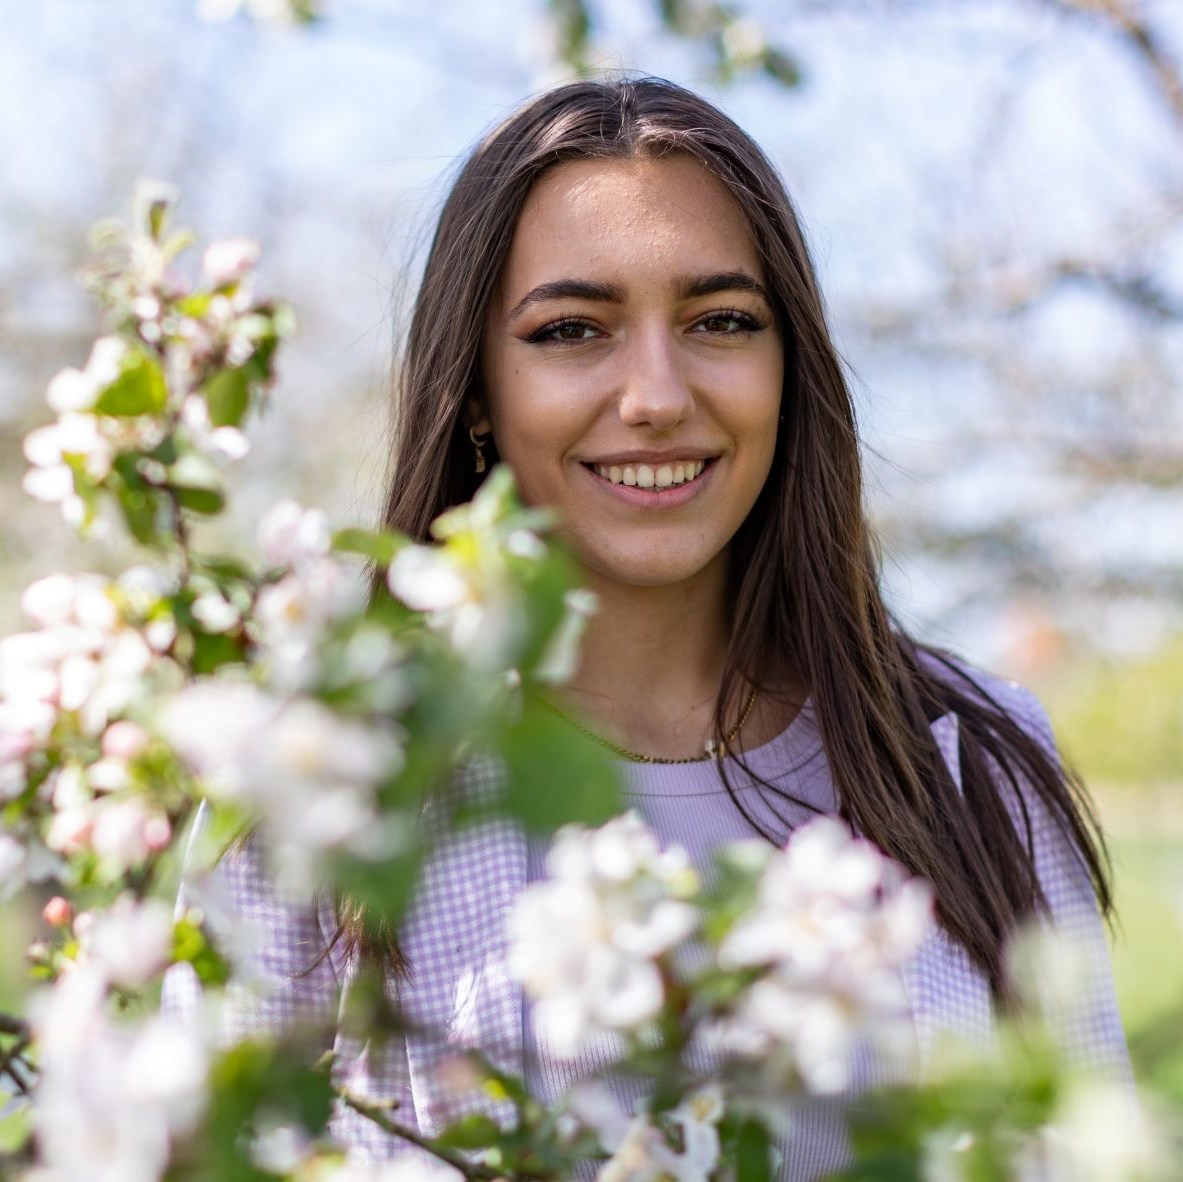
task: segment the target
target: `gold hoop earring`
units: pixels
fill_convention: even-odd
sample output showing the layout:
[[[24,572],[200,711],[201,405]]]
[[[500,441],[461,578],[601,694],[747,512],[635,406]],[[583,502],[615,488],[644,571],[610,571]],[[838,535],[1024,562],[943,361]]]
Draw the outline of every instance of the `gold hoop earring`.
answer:
[[[470,440],[473,445],[475,454],[474,467],[476,473],[481,474],[487,469],[483,449],[491,436],[478,437],[474,427],[470,427],[468,433]]]

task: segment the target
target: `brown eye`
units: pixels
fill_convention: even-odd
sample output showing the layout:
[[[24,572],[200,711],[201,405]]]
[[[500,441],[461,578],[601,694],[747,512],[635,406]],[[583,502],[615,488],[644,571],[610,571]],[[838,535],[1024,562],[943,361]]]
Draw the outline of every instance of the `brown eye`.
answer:
[[[526,338],[528,343],[580,342],[592,339],[599,335],[594,326],[582,320],[564,319],[542,326]]]
[[[762,323],[748,313],[737,310],[726,310],[712,313],[700,320],[695,327],[709,334],[730,335],[757,331],[764,327]]]

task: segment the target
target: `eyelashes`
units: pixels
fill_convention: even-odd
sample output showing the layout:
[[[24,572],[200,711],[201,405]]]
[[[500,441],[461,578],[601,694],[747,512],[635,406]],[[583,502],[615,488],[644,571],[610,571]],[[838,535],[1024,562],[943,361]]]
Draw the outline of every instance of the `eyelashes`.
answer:
[[[588,321],[574,317],[565,317],[546,324],[535,330],[524,338],[527,343],[537,344],[544,343],[570,343],[590,339],[592,337],[577,335],[584,330],[598,331]],[[559,335],[566,332],[570,335]]]
[[[691,331],[701,331],[702,335],[728,337],[744,335],[761,331],[767,327],[767,322],[751,313],[740,309],[726,308],[707,313],[694,322]],[[539,327],[523,338],[529,344],[568,344],[581,343],[595,338],[602,331],[591,322],[579,316],[567,315],[555,319]],[[705,326],[722,324],[734,324],[730,329],[710,329]]]
[[[766,323],[751,313],[738,309],[723,309],[706,315],[698,320],[695,327],[701,326],[711,322],[726,321],[732,321],[736,323],[737,329],[730,333],[724,333],[720,335],[737,335],[741,333],[756,332],[766,327]]]

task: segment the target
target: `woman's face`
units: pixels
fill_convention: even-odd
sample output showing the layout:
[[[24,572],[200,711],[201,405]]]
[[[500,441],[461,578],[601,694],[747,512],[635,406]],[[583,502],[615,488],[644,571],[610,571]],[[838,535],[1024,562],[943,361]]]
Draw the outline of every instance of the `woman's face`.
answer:
[[[555,507],[577,556],[600,580],[653,588],[723,571],[728,544],[754,503],[768,476],[774,451],[782,388],[783,350],[759,259],[741,212],[721,184],[688,155],[655,160],[567,162],[542,175],[524,206],[483,334],[482,371],[496,449],[512,468],[526,503]]]

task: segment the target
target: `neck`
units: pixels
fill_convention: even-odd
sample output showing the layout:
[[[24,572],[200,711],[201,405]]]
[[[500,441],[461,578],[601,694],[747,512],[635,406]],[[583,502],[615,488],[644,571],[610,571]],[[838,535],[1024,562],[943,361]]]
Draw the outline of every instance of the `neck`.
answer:
[[[728,641],[725,598],[725,567],[721,560],[691,582],[663,587],[636,587],[587,576],[587,583],[599,596],[600,609],[590,621],[582,645],[579,669],[569,688],[574,705],[591,720],[628,749],[669,759],[697,752],[711,732],[715,705],[725,664]]]

